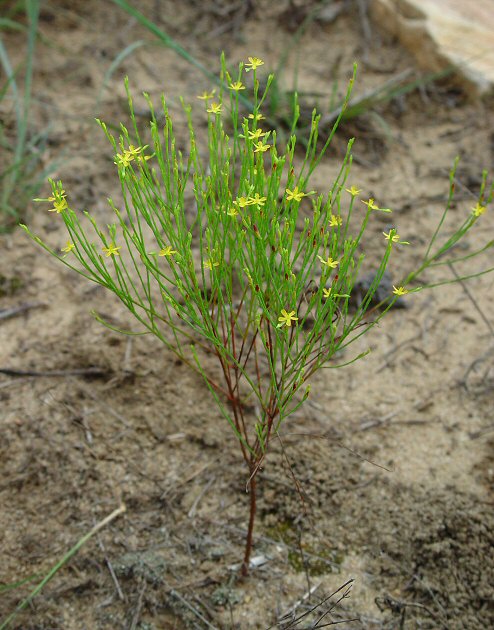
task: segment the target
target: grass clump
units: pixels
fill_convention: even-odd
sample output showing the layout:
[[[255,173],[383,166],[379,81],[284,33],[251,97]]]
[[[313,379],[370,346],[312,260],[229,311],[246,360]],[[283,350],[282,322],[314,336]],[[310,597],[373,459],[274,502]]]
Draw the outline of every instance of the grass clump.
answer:
[[[25,209],[46,178],[51,167],[43,169],[41,164],[47,137],[46,130],[35,134],[31,124],[32,110],[32,83],[40,4],[38,0],[25,0],[23,13],[17,4],[0,19],[0,65],[3,70],[4,81],[0,85],[0,150],[2,154],[0,165],[0,232],[5,232],[11,229],[24,217]],[[19,67],[13,67],[3,35],[11,30],[25,31],[26,43],[24,58]],[[27,24],[23,25],[24,12]]]

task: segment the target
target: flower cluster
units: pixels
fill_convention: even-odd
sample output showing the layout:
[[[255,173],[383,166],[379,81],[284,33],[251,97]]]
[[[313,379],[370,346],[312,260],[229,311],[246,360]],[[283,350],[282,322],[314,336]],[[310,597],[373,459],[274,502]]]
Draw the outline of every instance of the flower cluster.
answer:
[[[239,197],[233,202],[234,206],[238,207],[242,209],[248,206],[253,205],[260,207],[264,206],[267,199],[265,196],[261,196],[256,192],[254,196],[245,197],[243,196]],[[236,212],[230,216],[235,216]]]
[[[265,186],[251,183],[239,188],[249,192],[234,197],[232,201],[217,203],[217,209],[222,208],[226,216],[234,218],[240,214],[243,222],[251,220],[240,213],[251,206],[261,211],[261,217],[269,196],[262,194]],[[243,133],[238,133],[238,138],[243,138],[252,153],[263,154],[273,146],[267,140],[274,132],[264,130],[256,124],[265,118],[259,111],[259,103],[256,102],[252,112],[246,115],[242,129]],[[249,57],[247,63],[240,64],[239,76],[233,79],[227,71],[224,75],[225,87],[235,94],[235,98],[238,106],[239,92],[247,89],[242,80],[242,71],[254,73],[265,62],[257,57]],[[315,253],[323,269],[323,279],[327,280],[329,274],[338,268],[340,273],[344,278],[346,265],[345,258],[338,259],[339,248],[329,245],[332,256],[327,255],[328,243],[324,241],[325,254],[321,255]],[[135,146],[129,143],[126,149],[121,142],[121,152],[115,155],[115,163],[125,174],[125,169],[134,161],[143,161],[151,158],[143,154],[149,145]],[[305,179],[292,180],[293,170],[284,193],[284,204],[298,204],[306,197],[315,194],[315,191],[305,192]],[[205,102],[207,114],[219,115],[223,112],[222,91],[216,97],[216,89],[211,89],[196,97]],[[49,211],[59,214],[68,208],[66,194],[59,181],[53,188],[53,195],[44,200],[53,204]],[[340,213],[340,207],[332,205],[336,210],[327,214],[325,225],[331,229],[332,238],[337,239],[344,221]],[[339,275],[335,275],[332,286],[328,288],[322,282],[319,288],[321,299],[326,301],[351,298],[348,293],[337,293],[336,282]],[[299,319],[296,310],[282,309],[278,316],[278,328],[296,326]],[[223,266],[223,257],[219,252],[214,251],[202,259],[202,268],[211,271]],[[111,231],[111,240],[103,242],[102,252],[107,258],[120,256],[121,247],[115,243],[115,233]],[[383,233],[389,247],[395,244],[405,245],[410,243],[402,240],[394,227]],[[153,255],[168,259],[181,254],[171,245],[161,244],[161,249]],[[367,207],[368,213],[376,211],[390,213],[392,209],[380,207],[372,196],[360,202]],[[486,206],[479,201],[470,211],[474,221],[486,211]],[[351,197],[351,210],[355,198],[361,194],[362,190],[353,185],[344,189]],[[403,286],[393,286],[392,296],[400,297],[411,291]],[[61,250],[66,256],[76,249],[76,244],[69,240]],[[290,270],[284,274],[287,281],[290,276],[295,277]],[[254,230],[259,237],[259,229],[257,225],[252,224]],[[259,166],[257,161],[253,171],[256,176]],[[345,234],[349,224],[347,220],[345,224]],[[251,120],[253,124],[253,129],[249,128]],[[276,204],[276,197],[270,198]],[[323,225],[320,234],[324,233]],[[252,287],[252,278],[249,276]]]

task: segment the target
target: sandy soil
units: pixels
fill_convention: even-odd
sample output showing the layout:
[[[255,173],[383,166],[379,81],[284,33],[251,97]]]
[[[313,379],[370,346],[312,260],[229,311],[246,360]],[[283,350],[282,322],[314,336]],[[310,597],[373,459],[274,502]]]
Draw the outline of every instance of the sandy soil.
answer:
[[[254,555],[266,561],[245,580],[230,568],[241,560],[247,521],[246,474],[234,444],[201,379],[149,337],[125,338],[99,325],[90,314],[91,308],[124,329],[134,326],[130,316],[114,297],[64,269],[18,231],[0,238],[0,311],[27,303],[33,307],[15,317],[0,319],[0,585],[42,577],[80,538],[124,500],[127,511],[81,549],[11,627],[22,629],[52,629],[313,628],[337,619],[347,629],[482,629],[494,626],[494,526],[492,485],[494,470],[492,336],[493,274],[476,278],[465,287],[457,285],[407,296],[408,308],[393,311],[354,351],[373,350],[365,359],[342,370],[323,370],[314,379],[311,399],[285,425],[282,435],[288,459],[306,499],[302,502],[279,446],[274,445],[260,479]],[[144,90],[156,99],[164,90],[179,131],[183,122],[179,95],[196,105],[195,96],[209,87],[207,79],[111,3],[47,1],[42,9],[35,81],[34,129],[50,125],[50,145],[45,159],[60,161],[54,177],[62,177],[74,207],[89,208],[103,222],[110,216],[106,198],[120,195],[110,148],[94,121],[95,115],[114,125],[127,117],[122,77],[128,75],[135,95]],[[392,276],[398,278],[417,260],[443,209],[448,189],[448,173],[455,155],[461,156],[452,220],[458,223],[476,202],[482,169],[493,167],[493,111],[488,102],[470,102],[450,78],[385,102],[345,125],[312,183],[323,190],[336,172],[348,136],[357,135],[352,181],[384,206],[393,207],[400,232],[414,245],[394,258]],[[290,51],[281,81],[290,90],[298,67],[298,88],[302,94],[318,93],[320,104],[328,103],[335,78],[342,94],[354,60],[359,61],[357,96],[414,66],[413,59],[349,2],[335,19],[313,19],[297,44],[291,38],[313,2],[283,2],[140,2],[141,10],[215,72],[221,49],[234,64],[252,54],[262,58],[274,70],[286,48]],[[31,229],[59,248],[67,241],[56,217],[35,205],[25,211]],[[0,594],[0,619],[11,612],[36,581]],[[464,246],[469,252],[492,235],[494,219],[488,212]],[[317,619],[327,608],[324,599],[351,579],[351,591],[318,626]],[[4,41],[15,57],[22,57],[23,36],[12,32]],[[105,80],[117,55],[133,42],[141,42]],[[297,625],[282,619],[286,612],[298,615],[315,606],[316,610]],[[389,218],[370,228],[377,240]],[[427,280],[453,277],[446,268],[441,276],[429,274]]]

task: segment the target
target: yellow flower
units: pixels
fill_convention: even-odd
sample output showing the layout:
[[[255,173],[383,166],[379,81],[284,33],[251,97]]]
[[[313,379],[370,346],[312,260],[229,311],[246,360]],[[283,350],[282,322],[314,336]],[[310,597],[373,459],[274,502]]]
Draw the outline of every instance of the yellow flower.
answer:
[[[321,256],[317,256],[321,263],[329,268],[335,268],[339,265],[339,261],[334,261],[332,257],[328,257],[325,261]]]
[[[350,189],[345,189],[346,191],[347,192],[354,197],[360,194],[361,190],[356,188],[353,184]]]
[[[267,197],[262,197],[256,192],[254,196],[254,197],[249,198],[250,202],[253,204],[260,206],[264,206],[264,204],[267,199]]]
[[[222,109],[222,104],[214,103],[214,101],[206,111],[209,113],[217,114],[221,113]]]
[[[146,147],[147,149],[147,145],[143,147],[135,147],[134,145],[130,144],[128,149],[124,150],[124,153],[133,157],[137,157]]]
[[[204,261],[204,268],[211,270],[214,268],[212,267],[218,267],[220,263],[219,262],[208,259],[209,260]]]
[[[401,296],[406,294],[410,292],[405,288],[401,286],[399,287],[395,287],[393,284],[393,294],[398,295],[396,296]]]
[[[299,191],[298,186],[295,186],[295,187],[292,192],[290,189],[286,189],[286,197],[287,201],[295,200],[296,201],[301,201],[302,198],[307,195],[306,193]]]
[[[147,156],[143,155],[138,155],[137,158],[137,162],[144,163],[153,157],[155,154]]]
[[[55,212],[58,214],[60,213],[68,207],[67,200],[66,202],[65,196],[60,196],[60,198],[59,199],[55,199],[51,198],[51,199],[53,201],[54,207],[50,209],[49,208],[49,212]]]
[[[332,291],[332,287],[328,288],[330,289],[323,288],[323,295],[325,299],[329,298],[331,296],[335,298],[348,298],[351,296],[348,294],[333,294]]]
[[[53,202],[54,201],[59,201],[66,198],[65,190],[64,189],[60,189],[55,192],[54,195],[47,198],[47,201]],[[43,199],[35,199],[35,201],[46,201]]]
[[[397,234],[395,229],[390,229],[389,233],[387,233],[383,232],[383,234],[387,240],[394,242],[399,242],[399,235]]]
[[[106,257],[111,257],[109,256],[115,255],[119,256],[120,255],[119,251],[122,247],[116,247],[114,243],[113,243],[108,247],[103,247],[102,250],[105,253]]]
[[[486,206],[482,206],[481,204],[477,202],[476,206],[472,208],[472,213],[474,217],[478,217],[482,215],[486,210]]]
[[[342,218],[333,214],[331,214],[329,222],[329,226],[332,227],[337,227],[342,225]]]
[[[169,245],[160,250],[160,251],[158,255],[162,257],[169,257],[177,253],[177,251],[172,249],[173,248]]]
[[[66,253],[70,253],[74,248],[75,250],[75,245],[71,241],[67,241],[66,246],[63,248],[61,248],[61,251]]]
[[[235,91],[239,92],[238,91],[246,89],[244,85],[239,81],[230,84],[229,87],[231,90]]]
[[[258,121],[265,119],[265,116],[259,112],[255,114],[252,113],[248,115],[248,118],[253,120]]]
[[[55,212],[58,214],[64,210],[68,208],[68,203],[67,205],[65,190],[60,188],[54,192],[53,195],[45,199],[34,199],[34,201],[45,201],[52,202],[54,206],[53,208],[49,209],[49,212]]]
[[[130,144],[128,149],[123,149],[123,154],[116,154],[115,157],[116,161],[113,163],[118,166],[122,166],[125,168],[136,158],[140,161],[144,161],[151,158],[149,156],[145,156],[139,155],[149,146],[147,145],[140,147],[136,147],[132,144]]]
[[[264,63],[260,58],[254,57],[248,57],[248,62],[250,63],[246,63],[245,66],[246,72],[249,72],[250,70],[254,70],[258,67],[262,65],[264,65]]]
[[[238,213],[237,209],[234,206],[228,210],[227,211],[227,215],[233,217],[234,217],[239,214]]]
[[[213,98],[215,94],[216,90],[214,89],[210,92],[204,91],[202,95],[198,95],[197,98],[201,100],[209,100]]]
[[[372,211],[373,210],[378,210],[382,212],[392,213],[391,212],[393,211],[391,209],[385,208],[380,208],[375,202],[374,198],[370,198],[366,201],[361,200],[363,204],[367,205],[368,209]]]
[[[371,210],[377,210],[381,209],[379,207],[375,202],[374,198],[370,198],[366,201],[362,200],[362,203],[366,205],[367,205],[368,209]]]
[[[272,146],[268,144],[264,144],[263,141],[258,141],[260,142],[255,143],[255,146],[254,153],[260,152],[264,152],[268,150]]]
[[[114,164],[118,166],[123,166],[124,168],[127,167],[134,158],[134,156],[124,151],[124,153],[122,154],[116,154]]]
[[[255,202],[252,198],[240,197],[236,199],[234,203],[238,205],[241,208],[254,204]]]
[[[248,131],[248,135],[249,139],[255,140],[259,140],[260,137],[266,135],[266,132],[263,132],[261,128],[259,128],[254,131]]]
[[[288,312],[284,309],[282,309],[281,312],[280,316],[277,320],[281,323],[277,326],[279,327],[283,327],[281,326],[286,325],[287,327],[291,327],[292,323],[292,321],[298,321],[298,317],[295,316],[296,311],[295,310]]]
[[[388,241],[397,243],[402,244],[409,244],[409,242],[401,241],[400,242],[400,237],[397,233],[395,229],[390,229],[389,233],[382,232],[384,233],[383,234]]]

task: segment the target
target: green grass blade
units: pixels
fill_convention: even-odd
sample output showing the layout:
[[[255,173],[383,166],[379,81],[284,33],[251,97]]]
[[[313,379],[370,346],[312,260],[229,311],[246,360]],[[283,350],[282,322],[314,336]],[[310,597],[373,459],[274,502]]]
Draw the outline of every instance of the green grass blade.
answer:
[[[25,59],[24,93],[21,97],[7,51],[0,39],[0,61],[3,67],[12,91],[16,121],[16,141],[13,153],[13,165],[21,164],[26,147],[27,130],[31,99],[33,64],[39,13],[39,0],[26,0],[26,13],[28,18],[27,41],[27,49]],[[11,170],[10,176],[4,184],[1,199],[1,208],[5,208],[17,182],[23,174],[19,167]]]
[[[0,594],[16,589],[20,587],[29,582],[31,582],[39,578],[39,575],[35,574],[36,575],[29,576],[23,579],[13,583],[7,584],[0,584]]]
[[[78,541],[49,572],[35,588],[0,625],[0,630],[5,630],[15,618],[19,612],[26,608],[33,599],[56,574],[79,550],[82,546],[103,528],[120,515],[126,511],[126,507],[123,504],[92,528],[89,532]]]
[[[142,46],[146,45],[146,42],[142,40],[138,40],[131,43],[116,56],[106,72],[101,86],[97,96],[95,108],[97,113],[98,113],[101,103],[104,91],[106,90],[113,74],[126,57],[130,55],[137,49]]]
[[[23,99],[22,116],[20,124],[17,130],[17,141],[15,155],[15,160],[18,161],[24,153],[26,141],[28,121],[31,99],[32,80],[34,53],[36,41],[39,12],[39,0],[26,0],[26,11],[29,22],[28,30],[26,62]]]
[[[0,18],[0,29],[9,29],[19,31],[25,30],[25,29],[24,25],[18,23],[8,18]]]
[[[222,81],[214,73],[209,70],[172,38],[154,23],[133,7],[125,0],[113,0],[119,7],[134,17],[151,32],[166,46],[172,49],[178,55],[197,68],[211,81],[216,85],[223,86]],[[253,108],[252,103],[240,93],[239,99],[250,111]]]
[[[139,11],[124,0],[113,0],[118,6],[134,17],[144,26],[149,30],[161,41],[168,47],[175,51],[180,56],[188,62],[196,67],[210,79],[216,82],[218,78],[191,55],[172,38]]]

